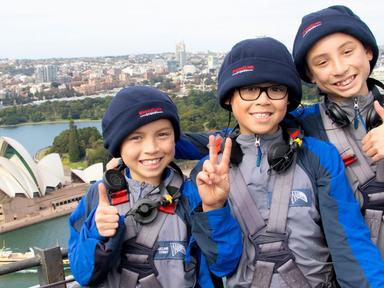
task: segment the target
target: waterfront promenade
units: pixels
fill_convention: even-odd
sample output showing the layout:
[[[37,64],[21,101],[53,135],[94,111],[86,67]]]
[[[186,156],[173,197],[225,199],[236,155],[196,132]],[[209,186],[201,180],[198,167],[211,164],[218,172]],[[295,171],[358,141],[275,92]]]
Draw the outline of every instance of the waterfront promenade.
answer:
[[[16,218],[0,223],[0,233],[3,233],[11,231],[34,224],[58,217],[71,213],[87,190],[89,184],[81,183],[76,184],[71,184],[63,188],[50,193],[43,197],[31,199],[25,199],[21,204],[25,205],[26,201],[30,202],[28,206],[32,206],[35,208],[33,212],[28,213]],[[11,203],[9,204],[9,209],[15,213],[19,213],[27,207]]]

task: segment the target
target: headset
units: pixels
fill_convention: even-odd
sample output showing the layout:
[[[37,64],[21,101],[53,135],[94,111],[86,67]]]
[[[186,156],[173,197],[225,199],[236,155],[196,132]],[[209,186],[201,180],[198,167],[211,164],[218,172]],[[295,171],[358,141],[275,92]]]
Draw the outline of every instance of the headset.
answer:
[[[270,167],[268,170],[270,174],[272,170],[280,174],[284,172],[292,165],[294,157],[297,152],[300,148],[302,144],[303,132],[299,129],[287,129],[283,126],[283,131],[287,131],[283,134],[289,134],[283,138],[288,139],[285,143],[276,143],[272,144],[268,151],[267,160]],[[239,136],[240,132],[238,125],[237,125],[229,136],[232,141],[232,146],[230,160],[231,164],[239,165],[241,162],[244,155],[239,144],[237,143],[236,138]],[[222,145],[224,145],[225,141],[222,141]]]
[[[161,196],[159,200],[154,200],[147,198],[139,199],[125,215],[125,217],[132,216],[135,220],[137,222],[141,224],[148,224],[152,222],[157,216],[159,210],[166,211],[166,207],[169,207],[179,196],[179,190],[173,196],[169,195]],[[115,168],[106,170],[103,176],[103,181],[110,196],[112,200],[112,205],[117,205],[125,202],[129,202],[129,190],[123,171],[126,167],[122,160],[120,160],[118,166]],[[159,187],[157,185],[152,191]]]
[[[345,127],[349,125],[350,121],[346,112],[337,104],[328,100],[328,98],[325,93],[320,93],[325,96],[324,98],[325,110],[326,114],[330,117],[330,119],[340,127]],[[380,117],[376,112],[372,104],[368,109],[366,118],[365,122],[367,131],[368,131],[380,125],[382,121]],[[374,99],[379,101],[380,105],[384,106],[384,98],[382,94],[378,90],[376,86],[380,87],[380,88],[384,89],[384,85],[379,81],[372,78],[368,78],[367,83],[369,88],[373,93]]]

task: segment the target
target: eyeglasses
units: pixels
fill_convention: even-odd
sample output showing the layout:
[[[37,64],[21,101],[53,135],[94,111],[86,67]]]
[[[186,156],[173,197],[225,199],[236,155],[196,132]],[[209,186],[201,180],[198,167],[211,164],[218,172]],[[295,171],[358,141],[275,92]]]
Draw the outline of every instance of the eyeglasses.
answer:
[[[288,90],[287,86],[281,85],[272,85],[267,87],[253,86],[249,86],[243,87],[238,89],[241,99],[245,101],[252,101],[257,100],[260,96],[262,92],[266,92],[268,98],[272,100],[280,100],[286,97]]]

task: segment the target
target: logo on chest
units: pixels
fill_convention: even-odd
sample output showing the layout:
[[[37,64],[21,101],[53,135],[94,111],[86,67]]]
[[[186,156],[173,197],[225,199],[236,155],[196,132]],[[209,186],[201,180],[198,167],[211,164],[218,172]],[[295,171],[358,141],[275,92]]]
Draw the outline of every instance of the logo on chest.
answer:
[[[311,207],[313,202],[311,191],[310,189],[304,189],[306,188],[301,189],[291,190],[291,196],[289,204],[289,207]],[[269,208],[271,207],[272,193],[273,192],[268,192],[268,203]]]
[[[159,245],[154,257],[155,260],[163,260],[170,259],[179,260],[183,260],[186,254],[186,241],[158,241],[157,244]]]

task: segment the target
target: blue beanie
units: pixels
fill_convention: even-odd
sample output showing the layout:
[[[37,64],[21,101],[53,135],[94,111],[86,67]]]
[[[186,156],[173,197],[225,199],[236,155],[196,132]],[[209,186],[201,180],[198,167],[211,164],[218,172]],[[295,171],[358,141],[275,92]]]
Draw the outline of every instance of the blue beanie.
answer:
[[[161,119],[169,119],[173,125],[175,136],[175,142],[180,138],[180,129],[178,113],[176,106],[168,95],[154,88],[141,86],[132,86],[120,90],[112,100],[103,117],[102,122],[102,132],[104,140],[104,147],[109,150],[113,157],[120,157],[120,145],[127,136],[140,127],[154,121]]]
[[[280,42],[272,38],[266,37],[261,38],[247,39],[236,44],[226,56],[219,72],[218,79],[218,93],[220,105],[225,109],[231,111],[231,106],[224,103],[230,97],[233,90],[245,86],[268,82],[274,82],[287,86],[289,91],[289,100],[288,111],[292,111],[300,104],[302,95],[301,84],[300,78],[297,72],[291,55],[285,46]]]
[[[370,62],[371,72],[375,65],[379,54],[379,52],[377,43],[373,34],[365,23],[346,6],[336,5],[307,15],[302,18],[302,22],[297,32],[294,43],[293,51],[293,55],[296,67],[302,79],[307,82],[311,82],[306,73],[306,56],[308,52],[315,43],[322,38],[328,35],[339,32],[347,34],[354,37],[363,43],[363,45],[372,49],[373,57]]]

